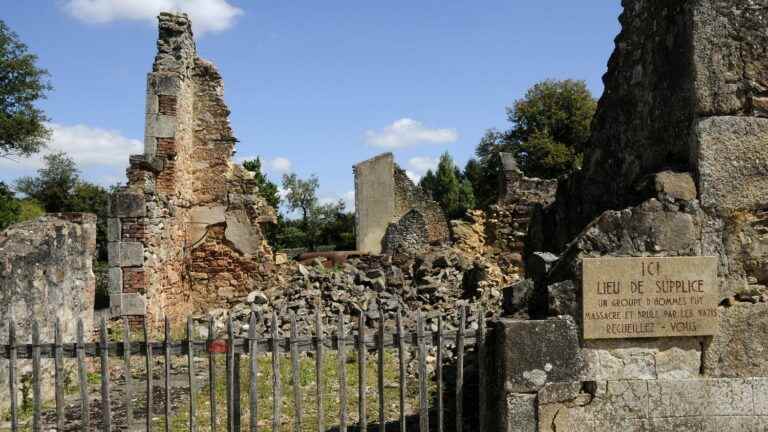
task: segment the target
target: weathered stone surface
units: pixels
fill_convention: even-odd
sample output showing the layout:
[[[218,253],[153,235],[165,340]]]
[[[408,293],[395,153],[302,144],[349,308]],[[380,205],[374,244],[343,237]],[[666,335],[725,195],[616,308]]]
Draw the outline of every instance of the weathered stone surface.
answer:
[[[667,198],[672,201],[680,200],[685,201],[691,201],[697,199],[697,189],[693,179],[689,173],[685,173],[669,171],[664,171],[654,175],[653,181],[655,190],[658,194],[660,200]]]
[[[386,254],[395,255],[409,255],[414,256],[424,251],[429,245],[426,222],[422,213],[416,209],[412,209],[398,220],[388,226],[385,234],[382,240],[382,252]]]
[[[139,267],[143,265],[144,259],[144,248],[142,243],[138,242],[108,242],[108,253],[109,265],[112,267]]]
[[[521,393],[537,391],[547,383],[571,381],[578,381],[583,371],[584,361],[579,345],[577,328],[571,316],[539,321],[522,321],[501,319],[496,327],[497,341],[496,352],[499,357],[501,378],[503,382],[504,390],[508,393]]]
[[[135,293],[124,293],[120,294],[114,294],[110,295],[110,314],[112,317],[145,315],[146,311],[146,302],[143,296]]]
[[[766,378],[752,380],[730,379],[666,380],[648,381],[601,381],[571,399],[556,401],[539,402],[539,431],[545,432],[566,431],[589,431],[593,432],[612,431],[674,432],[681,431],[760,431],[765,424],[764,411],[764,400],[755,399],[756,391],[763,388]]]
[[[501,407],[498,417],[493,418],[500,423],[496,429],[500,432],[534,432],[538,431],[537,418],[537,398],[536,394],[527,394],[511,393],[506,396],[505,400],[502,400]]]
[[[235,249],[244,254],[249,255],[258,255],[264,248],[263,244],[264,240],[260,229],[252,224],[245,210],[241,210],[229,211],[226,216],[226,225],[225,236],[227,240],[231,242]]]
[[[144,217],[146,213],[144,195],[139,193],[122,192],[111,195],[110,199],[110,212],[113,217]]]
[[[41,340],[48,344],[54,340],[54,325],[56,318],[60,319],[62,335],[65,341],[73,341],[76,337],[76,326],[78,319],[82,319],[86,329],[92,328],[95,279],[92,268],[93,257],[96,247],[96,216],[89,214],[49,214],[33,220],[14,225],[0,233],[0,345],[7,344],[9,320],[14,319],[17,325],[17,336],[19,343],[30,344],[32,321],[37,320],[40,325]],[[20,382],[31,382],[31,363],[23,361],[17,366]],[[42,362],[43,382],[52,382],[53,370],[51,362]],[[7,373],[0,373],[0,387],[7,389]],[[0,399],[0,410],[6,409],[9,400],[6,393]],[[7,360],[0,359],[0,370],[8,371]],[[46,397],[52,393],[52,386],[42,386]],[[66,362],[66,374],[72,373],[72,363]],[[22,400],[20,393],[17,400]]]
[[[719,332],[705,344],[703,371],[705,375],[715,377],[740,377],[763,376],[768,375],[768,303],[738,303],[733,306],[719,309]]]
[[[584,374],[585,379],[598,381],[605,380],[637,379],[644,380],[667,379],[685,379],[698,377],[701,366],[701,342],[699,338],[689,338],[630,340],[607,340],[585,341],[583,350],[586,366]]]
[[[423,190],[412,182],[401,168],[394,163],[394,157],[390,152],[356,164],[353,169],[355,176],[355,200],[357,247],[360,252],[380,253],[382,249],[382,240],[390,223],[398,220],[412,210],[418,210],[424,218],[426,228],[425,232],[427,240],[431,243],[446,243],[450,237],[448,223],[440,206],[426,195]]]
[[[108,290],[110,294],[122,292],[123,288],[123,270],[119,267],[112,267],[108,269],[108,279],[109,277],[108,286]]]
[[[749,210],[765,206],[768,200],[768,119],[747,117],[713,117],[699,121],[696,126],[697,146],[693,154],[698,167],[702,206],[720,211]]]
[[[122,236],[122,229],[121,224],[119,218],[107,218],[107,241],[112,242],[116,242],[121,240]]]

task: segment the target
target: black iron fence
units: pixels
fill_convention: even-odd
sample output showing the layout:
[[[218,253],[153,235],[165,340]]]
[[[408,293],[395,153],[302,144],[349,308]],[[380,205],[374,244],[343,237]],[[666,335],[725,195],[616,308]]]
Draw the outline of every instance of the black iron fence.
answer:
[[[437,317],[437,331],[426,331],[424,314],[418,313],[415,331],[404,331],[402,314],[397,312],[395,329],[387,329],[381,314],[371,329],[366,327],[364,313],[359,313],[351,326],[342,314],[335,321],[335,334],[327,336],[318,310],[313,329],[301,329],[314,336],[303,336],[292,315],[289,336],[280,336],[277,315],[272,313],[269,337],[257,337],[258,320],[251,314],[247,337],[237,339],[231,316],[227,322],[227,339],[215,339],[213,319],[208,320],[208,337],[201,340],[195,340],[193,318],[188,318],[185,340],[173,340],[167,319],[161,341],[150,341],[146,320],[143,324],[143,340],[132,340],[128,319],[122,321],[122,341],[109,340],[106,320],[99,322],[99,342],[85,342],[83,321],[77,323],[77,342],[63,343],[58,320],[54,326],[54,342],[41,342],[38,322],[31,324],[32,344],[19,344],[15,323],[9,323],[8,345],[0,345],[0,358],[7,359],[8,394],[10,401],[10,427],[13,432],[20,430],[20,408],[18,398],[19,365],[22,360],[32,362],[31,430],[43,431],[43,413],[41,365],[44,360],[53,362],[54,407],[48,409],[58,431],[64,430],[66,404],[62,365],[65,359],[74,359],[77,371],[75,398],[79,399],[80,418],[76,430],[90,431],[95,429],[114,430],[111,395],[117,384],[110,382],[110,360],[116,357],[123,368],[122,397],[125,405],[126,429],[143,424],[142,428],[171,430],[172,403],[170,390],[172,359],[181,357],[186,366],[187,396],[185,429],[190,431],[223,429],[240,432],[244,405],[247,406],[248,430],[280,430],[286,427],[282,412],[284,397],[292,397],[291,430],[296,431],[308,428],[319,431],[405,430],[409,427],[420,432],[452,430],[487,430],[487,404],[486,329],[484,315],[480,312],[476,330],[467,329],[466,311],[462,309],[454,330],[446,330],[442,317]],[[310,426],[301,394],[308,389],[301,384],[299,360],[309,352],[314,359],[315,397]],[[326,353],[336,352],[338,389],[338,410],[329,416],[324,395]],[[465,413],[465,353],[474,351],[477,369],[476,413]],[[398,419],[386,418],[385,370],[397,368]],[[271,425],[259,420],[260,391],[260,374],[271,368]],[[368,355],[376,358],[376,395],[378,418],[369,423],[367,404]],[[164,422],[159,426],[153,422],[155,360],[162,357],[164,379],[160,380]],[[354,353],[357,359],[357,421],[351,420],[346,362]],[[143,366],[146,375],[143,418],[134,418],[136,388],[133,384],[132,367]],[[418,386],[416,410],[407,411],[408,367],[415,363]],[[99,363],[100,396],[89,396],[89,367],[94,368]],[[204,425],[199,421],[200,395],[206,385],[210,416]],[[195,373],[196,358],[207,362],[207,382],[201,382]],[[290,359],[290,377],[282,377],[280,359],[287,355]],[[247,398],[241,396],[240,382],[242,373],[249,374]],[[219,409],[217,390],[223,384],[225,389],[226,409]],[[101,405],[97,423],[90,415],[93,403]],[[396,365],[385,364],[386,351],[395,353]],[[283,395],[283,378],[290,378],[289,395]],[[445,372],[450,362],[451,388],[446,387]],[[479,424],[465,428],[465,417],[470,417]],[[428,363],[434,365],[434,375],[428,374]],[[241,362],[247,362],[245,372],[241,372]],[[406,361],[410,353],[416,354],[412,361]],[[224,424],[219,411],[226,411]],[[268,365],[258,362],[271,359]]]

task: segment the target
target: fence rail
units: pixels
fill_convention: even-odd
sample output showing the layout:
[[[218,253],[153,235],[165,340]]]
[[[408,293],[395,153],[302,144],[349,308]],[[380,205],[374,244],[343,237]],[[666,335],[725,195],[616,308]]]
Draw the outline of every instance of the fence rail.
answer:
[[[8,359],[8,369],[11,431],[19,430],[19,406],[17,398],[20,360],[32,360],[32,431],[42,431],[41,359],[53,359],[56,429],[63,430],[65,411],[63,391],[63,359],[76,359],[81,419],[79,430],[91,431],[90,406],[93,401],[88,392],[86,358],[99,358],[101,423],[103,431],[112,431],[110,359],[122,359],[125,380],[122,384],[127,425],[135,425],[131,364],[133,357],[143,357],[146,375],[145,398],[147,408],[144,423],[147,431],[153,430],[152,418],[155,358],[163,358],[164,430],[169,432],[172,407],[170,386],[172,357],[185,357],[187,362],[188,430],[195,432],[201,426],[209,426],[211,431],[217,431],[217,381],[224,378],[226,389],[226,431],[241,431],[240,365],[242,356],[248,356],[247,369],[250,375],[248,392],[249,430],[281,430],[283,392],[280,359],[286,353],[290,359],[289,389],[293,398],[292,423],[294,432],[301,431],[304,418],[303,391],[300,381],[299,361],[302,353],[313,353],[315,357],[315,430],[325,431],[327,422],[323,393],[325,378],[323,370],[325,351],[338,352],[338,421],[333,430],[346,432],[350,426],[346,365],[348,353],[356,351],[358,396],[356,431],[368,431],[367,382],[367,356],[374,352],[377,358],[375,386],[378,405],[378,431],[388,430],[385,406],[385,350],[397,350],[399,418],[390,423],[399,423],[399,430],[405,431],[408,425],[406,408],[408,347],[416,350],[418,389],[418,428],[419,432],[436,431],[443,432],[445,428],[445,388],[446,344],[455,346],[454,423],[450,429],[461,432],[464,424],[464,358],[467,347],[473,347],[477,358],[479,385],[477,420],[482,431],[487,425],[485,400],[487,374],[484,357],[485,321],[480,318],[478,330],[466,330],[466,309],[461,309],[458,330],[445,332],[443,317],[438,317],[437,332],[426,331],[423,313],[418,313],[416,331],[404,331],[400,311],[396,316],[396,329],[388,331],[381,311],[373,334],[366,334],[365,313],[360,313],[353,327],[342,314],[337,320],[336,334],[325,336],[319,310],[315,317],[314,336],[300,336],[295,316],[291,315],[290,336],[279,336],[277,313],[271,315],[271,333],[269,337],[256,337],[257,315],[251,314],[247,338],[236,338],[232,318],[227,319],[227,339],[214,339],[213,319],[208,319],[208,339],[196,340],[193,336],[193,322],[189,317],[186,328],[187,338],[178,342],[171,339],[169,322],[165,320],[163,341],[150,341],[146,320],[143,324],[143,341],[130,340],[129,320],[123,319],[123,337],[121,341],[109,341],[106,320],[99,322],[99,342],[85,342],[82,319],[77,324],[77,342],[63,343],[58,319],[54,326],[54,343],[41,343],[39,325],[36,321],[31,324],[32,344],[18,344],[15,322],[8,323],[8,344],[0,346],[0,359]],[[272,416],[270,429],[260,425],[258,412],[259,388],[259,358],[267,358],[271,356],[272,386]],[[197,396],[201,388],[195,373],[195,359],[207,359],[210,408],[210,425],[200,425],[197,421]],[[430,428],[430,398],[428,387],[427,355],[430,347],[436,350],[435,400],[436,422]],[[226,357],[223,376],[216,359]]]

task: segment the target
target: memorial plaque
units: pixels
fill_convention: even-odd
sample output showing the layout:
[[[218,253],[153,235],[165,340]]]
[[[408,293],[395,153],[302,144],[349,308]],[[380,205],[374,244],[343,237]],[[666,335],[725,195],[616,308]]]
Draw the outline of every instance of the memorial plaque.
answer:
[[[718,257],[642,257],[620,258],[607,257],[603,258],[587,258],[583,260],[583,322],[585,339],[601,339],[714,335],[718,325],[719,285],[717,275]]]

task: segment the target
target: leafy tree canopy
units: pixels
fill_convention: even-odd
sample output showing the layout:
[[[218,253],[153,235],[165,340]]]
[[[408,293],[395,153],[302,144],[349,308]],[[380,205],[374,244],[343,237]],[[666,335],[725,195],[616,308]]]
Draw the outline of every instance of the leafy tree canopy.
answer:
[[[596,109],[596,102],[589,91],[584,81],[570,80],[547,80],[536,84],[527,91],[526,95],[507,108],[507,116],[513,127],[506,131],[489,130],[476,148],[476,155],[488,181],[492,176],[496,179],[492,184],[497,185],[501,167],[497,157],[500,152],[510,152],[515,154],[520,168],[528,177],[555,178],[580,166],[584,144],[589,140],[591,121]],[[485,195],[481,201],[488,201]]]
[[[44,98],[51,87],[47,80],[48,72],[37,66],[37,57],[29,52],[27,46],[19,40],[18,36],[0,19],[0,157],[28,156],[39,151],[49,137],[49,131],[45,126],[47,118],[43,112],[34,103]]]

